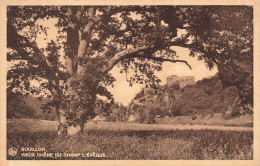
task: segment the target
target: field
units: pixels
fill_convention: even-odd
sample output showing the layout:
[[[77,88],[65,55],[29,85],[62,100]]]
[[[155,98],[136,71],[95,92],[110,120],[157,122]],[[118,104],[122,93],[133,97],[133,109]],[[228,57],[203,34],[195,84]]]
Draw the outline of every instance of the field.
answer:
[[[208,115],[202,116],[203,115],[189,116],[180,116],[164,118],[158,118],[156,119],[156,123],[163,124],[181,124],[200,125],[205,125],[224,126],[240,126],[252,127],[253,125],[253,115],[251,114],[242,115],[237,117],[222,117],[224,116],[220,113],[217,113],[212,115]]]
[[[253,160],[253,135],[252,128],[246,127],[242,128],[230,127],[215,128],[209,127],[202,128],[202,126],[190,127],[185,126],[181,127],[167,124],[163,125],[157,125],[122,123],[88,123],[85,131],[83,135],[68,136],[64,138],[58,137],[56,133],[57,127],[57,122],[34,120],[8,120],[7,149],[14,147],[18,149],[17,155],[13,156],[7,155],[9,160],[22,160],[39,159],[44,160],[48,159],[55,160],[67,159],[88,160],[93,159],[100,160],[187,160],[193,159],[198,160]],[[28,150],[29,146],[31,148],[43,148],[46,150],[40,151]],[[34,153],[34,155],[22,156],[25,153]],[[22,151],[23,147],[26,150]]]

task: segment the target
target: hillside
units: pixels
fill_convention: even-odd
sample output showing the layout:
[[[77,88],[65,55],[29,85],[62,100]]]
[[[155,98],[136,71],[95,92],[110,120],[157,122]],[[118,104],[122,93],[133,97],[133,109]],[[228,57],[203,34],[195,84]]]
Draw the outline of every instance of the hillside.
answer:
[[[206,115],[210,114],[212,115],[216,113],[229,114],[232,116],[236,116],[241,114],[242,112],[241,108],[239,107],[238,90],[235,86],[224,87],[222,83],[217,76],[208,79],[204,79],[191,86],[187,86],[180,90],[180,95],[175,99],[170,100],[171,107],[170,107],[172,115],[188,115],[197,114]]]
[[[238,94],[238,89],[234,86],[224,86],[222,82],[216,74],[214,77],[204,79],[195,83],[194,78],[190,77],[183,77],[169,76],[167,79],[167,84],[163,86],[156,86],[153,88],[147,89],[143,89],[134,99],[131,106],[131,115],[135,117],[134,120],[141,122],[153,123],[155,122],[154,117],[161,117],[190,116],[194,116],[193,120],[198,116],[203,117],[208,115],[212,117],[217,114],[222,114],[221,119],[228,119],[238,117],[246,113],[241,106],[240,108],[240,100]]]
[[[45,111],[41,109],[42,104],[46,104],[44,103],[48,102],[48,98],[43,98],[40,100],[37,98],[32,96],[28,96],[25,100],[26,104],[35,110],[35,118],[47,120],[53,120],[57,119],[56,115],[56,111],[54,110]]]
[[[169,123],[169,118],[167,121],[158,119],[158,118],[169,117],[189,116],[190,121],[193,123],[197,123],[205,120],[204,117],[208,117],[206,119],[212,118],[224,120],[228,120],[236,117],[237,119],[241,115],[245,114],[243,108],[239,106],[240,102],[238,95],[238,89],[234,86],[224,86],[222,82],[217,75],[211,78],[206,78],[197,82],[194,81],[194,77],[189,76],[179,77],[173,75],[167,77],[167,82],[165,86],[157,85],[152,88],[144,88],[137,94],[130,105],[126,109],[113,108],[108,108],[107,115],[109,121],[135,121],[143,123],[153,123],[158,122]],[[8,118],[33,118],[49,120],[53,120],[57,119],[55,111],[42,111],[41,106],[49,100],[46,98],[39,100],[35,97],[29,96],[24,99],[25,103],[20,103],[14,100],[8,100]],[[94,109],[96,114],[104,114],[104,111],[95,111],[98,109]],[[171,122],[176,122],[180,120],[170,119]],[[230,123],[226,121],[219,121],[220,123]]]
[[[55,111],[43,111],[41,108],[42,104],[46,103],[48,100],[47,98],[43,98],[40,100],[36,97],[31,96],[27,96],[23,101],[24,101],[24,103],[14,99],[8,99],[7,106],[7,117],[10,118],[32,118],[48,120],[53,120],[57,119]]]

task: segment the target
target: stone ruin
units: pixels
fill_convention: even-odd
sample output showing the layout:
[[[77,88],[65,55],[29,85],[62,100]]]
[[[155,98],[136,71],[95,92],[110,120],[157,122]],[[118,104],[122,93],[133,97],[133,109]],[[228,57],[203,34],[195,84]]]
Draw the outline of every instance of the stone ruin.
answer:
[[[153,105],[161,101],[157,100],[161,98],[162,98],[162,101],[160,102],[165,102],[170,105],[169,100],[171,98],[177,98],[179,95],[179,90],[169,91],[171,92],[166,91],[166,88],[178,84],[179,86],[179,88],[183,88],[188,85],[194,85],[195,83],[195,78],[192,76],[186,76],[178,77],[175,75],[171,75],[167,77],[166,81],[166,85],[162,86],[158,84],[156,85],[152,88],[143,88],[142,90],[144,95],[141,97],[132,101],[128,108],[130,111],[131,118],[128,120],[132,121],[135,119],[137,119],[138,118],[134,116],[134,107],[141,107],[145,108]]]
[[[178,77],[175,75],[171,75],[169,76],[168,76],[166,80],[166,84],[168,87],[173,85],[175,84],[179,84],[179,87],[182,88],[183,88],[188,85],[193,85],[195,84],[195,80],[194,76],[186,76]]]

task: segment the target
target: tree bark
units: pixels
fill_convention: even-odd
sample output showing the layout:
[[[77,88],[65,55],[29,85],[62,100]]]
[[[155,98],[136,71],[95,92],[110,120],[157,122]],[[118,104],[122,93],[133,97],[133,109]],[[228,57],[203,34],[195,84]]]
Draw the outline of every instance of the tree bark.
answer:
[[[65,101],[64,99],[60,99],[62,104],[62,109],[61,107],[57,109],[57,113],[59,120],[58,135],[62,136],[67,135],[73,133],[76,128],[72,130],[70,129],[75,128],[69,124],[67,117],[68,113],[73,111],[73,107],[72,106],[74,98],[76,94],[72,85],[73,81],[76,81],[76,65],[75,61],[78,50],[79,40],[79,22],[83,11],[81,10],[76,10],[76,8],[72,7],[68,7],[67,14],[68,12],[67,23],[68,21],[67,34],[67,39],[65,51],[66,69],[66,76],[67,74],[66,85],[68,90],[68,94],[69,101]]]
[[[57,108],[56,109],[58,117],[59,126],[58,127],[58,135],[61,136],[67,135],[67,122],[65,114],[65,111],[61,109]]]
[[[88,23],[82,28],[80,38],[79,36],[81,17],[84,12],[85,8],[83,7],[78,8],[72,7],[68,7],[68,18],[67,43],[65,51],[65,54],[67,78],[66,82],[69,102],[63,104],[68,106],[64,109],[60,109],[56,112],[58,113],[60,126],[59,124],[58,134],[61,135],[67,134],[68,135],[73,135],[80,132],[83,133],[84,125],[88,119],[88,115],[93,112],[96,96],[96,90],[98,85],[98,81],[90,77],[86,79],[86,70],[86,66],[88,62],[84,61],[84,65],[82,62],[82,58],[88,56],[86,51],[89,46],[91,33],[95,23],[93,19],[95,16],[96,7],[89,7],[86,14],[88,18]],[[72,118],[67,116],[70,114],[74,114]],[[84,108],[82,103],[87,103]],[[87,80],[85,83],[82,79]],[[77,85],[73,84],[76,83]]]

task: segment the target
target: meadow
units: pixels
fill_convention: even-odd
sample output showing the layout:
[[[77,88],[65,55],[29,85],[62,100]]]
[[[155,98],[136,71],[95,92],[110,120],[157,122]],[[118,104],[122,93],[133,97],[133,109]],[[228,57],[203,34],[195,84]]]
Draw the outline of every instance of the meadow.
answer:
[[[133,126],[131,127],[117,127],[121,125],[117,123],[105,123],[106,128],[101,125],[93,123],[87,127],[84,133],[79,135],[62,137],[57,136],[55,122],[41,122],[34,120],[35,121],[19,122],[9,121],[8,125],[7,142],[7,149],[14,147],[18,149],[17,155],[13,156],[7,155],[8,160],[28,160],[32,159],[41,160],[88,160],[174,160],[253,160],[253,131],[224,130],[204,129],[199,130],[189,129],[179,130],[181,129],[159,128],[153,127],[148,129],[147,125],[143,125],[125,124],[120,126]],[[43,153],[63,153],[59,156],[53,157],[38,155],[27,157],[22,156],[21,148],[26,147],[43,147],[47,150]],[[93,155],[94,153],[99,155]]]

